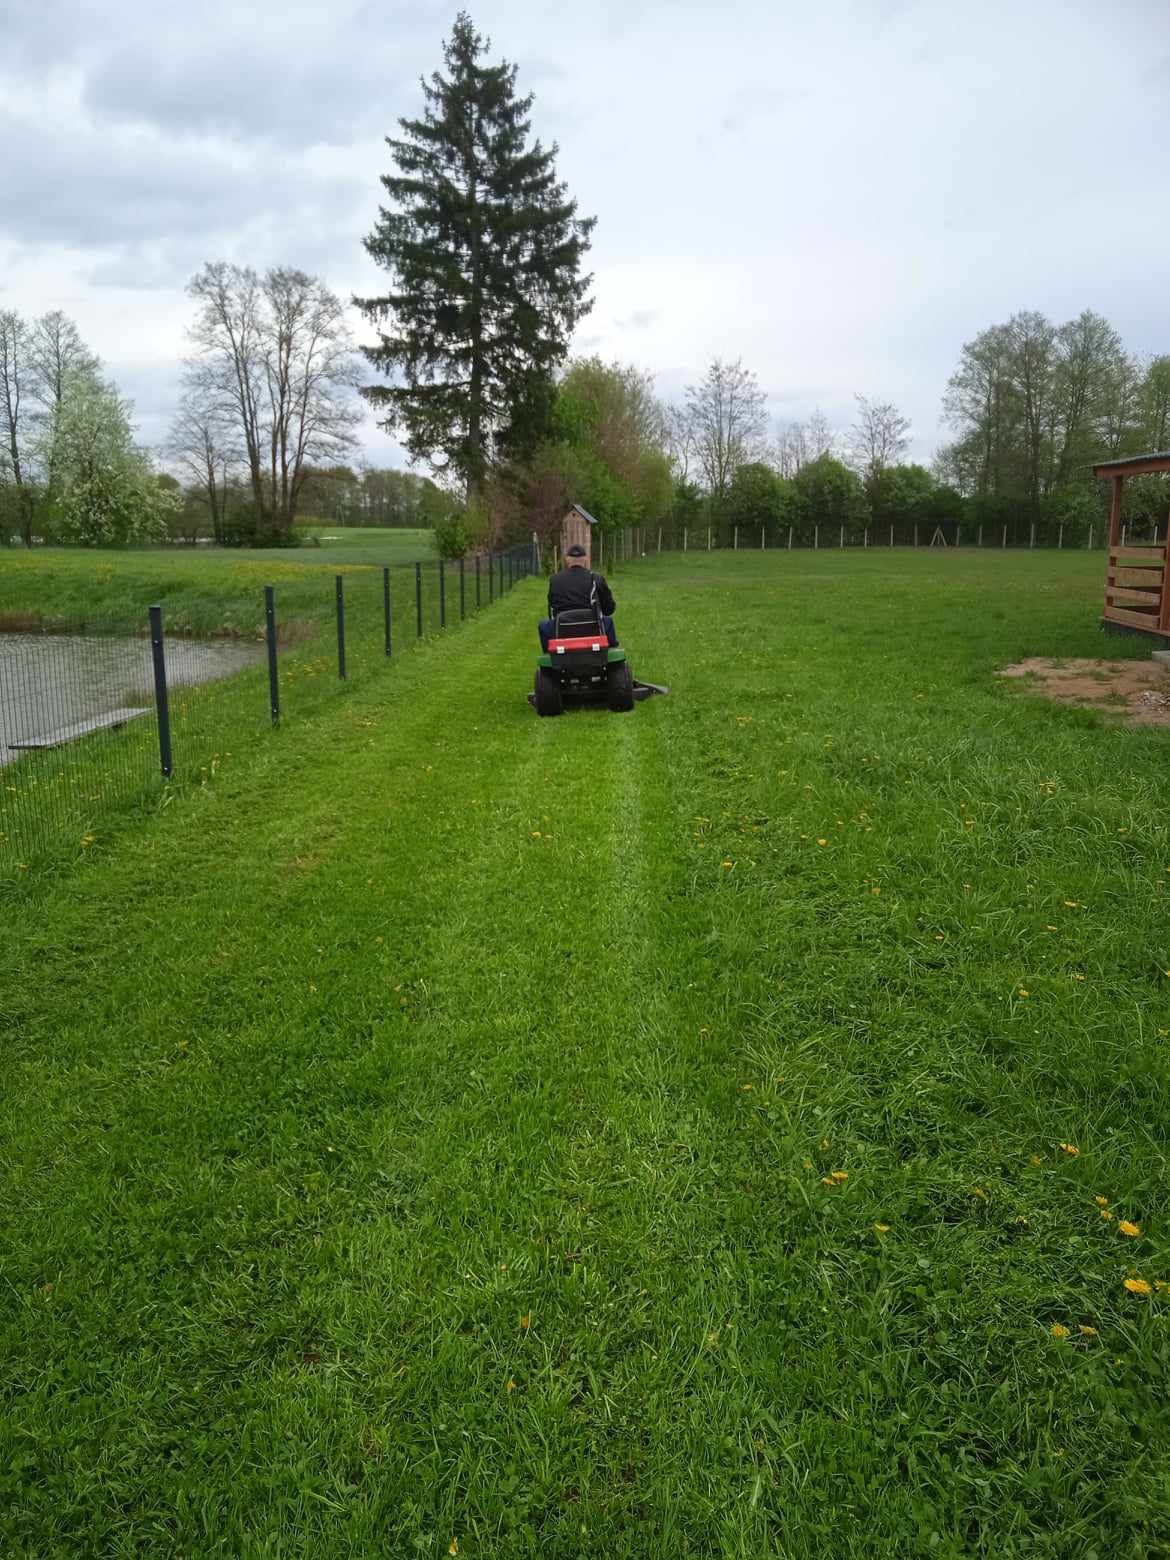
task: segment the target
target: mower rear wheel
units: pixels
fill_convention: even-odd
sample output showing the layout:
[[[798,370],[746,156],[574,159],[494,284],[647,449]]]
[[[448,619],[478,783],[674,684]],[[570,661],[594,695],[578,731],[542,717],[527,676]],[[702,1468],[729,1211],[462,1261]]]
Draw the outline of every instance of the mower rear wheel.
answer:
[[[545,717],[562,715],[563,711],[563,695],[560,681],[550,669],[538,666],[535,678],[535,707],[539,716]]]
[[[610,667],[607,682],[607,700],[609,709],[614,712],[624,712],[634,709],[634,683],[629,662],[623,661]]]

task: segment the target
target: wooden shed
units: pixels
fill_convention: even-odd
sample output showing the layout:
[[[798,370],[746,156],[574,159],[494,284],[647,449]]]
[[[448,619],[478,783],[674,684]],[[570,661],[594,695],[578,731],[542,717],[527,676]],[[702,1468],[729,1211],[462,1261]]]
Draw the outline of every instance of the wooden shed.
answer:
[[[563,561],[571,546],[578,544],[586,549],[586,567],[592,568],[592,537],[593,529],[600,522],[581,506],[574,504],[565,516],[562,524],[561,555]]]
[[[1159,452],[1098,463],[1093,468],[1094,476],[1111,481],[1107,571],[1102,626],[1108,628],[1113,625],[1125,631],[1137,630],[1170,640],[1170,591],[1167,578],[1167,548],[1165,542],[1155,545],[1123,545],[1122,506],[1124,482],[1127,477],[1148,474],[1170,473],[1170,452]]]

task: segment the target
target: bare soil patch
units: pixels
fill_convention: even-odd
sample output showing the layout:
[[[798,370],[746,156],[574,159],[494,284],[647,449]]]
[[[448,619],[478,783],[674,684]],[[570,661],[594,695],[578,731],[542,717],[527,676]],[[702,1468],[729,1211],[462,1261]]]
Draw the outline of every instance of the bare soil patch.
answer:
[[[1061,660],[1041,657],[1031,657],[1002,670],[999,675],[1008,678],[1024,679],[1047,698],[1097,709],[1131,726],[1170,726],[1170,675],[1165,667],[1153,661],[1123,660],[1117,661],[1075,658]]]

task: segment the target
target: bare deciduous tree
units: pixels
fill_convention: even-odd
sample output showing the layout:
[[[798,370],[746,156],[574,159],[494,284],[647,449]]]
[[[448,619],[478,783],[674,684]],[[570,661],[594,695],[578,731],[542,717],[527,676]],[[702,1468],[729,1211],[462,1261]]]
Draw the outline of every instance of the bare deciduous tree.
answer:
[[[857,394],[858,419],[849,431],[848,444],[851,463],[866,484],[871,486],[888,466],[896,464],[909,447],[910,422],[892,402],[879,403]]]
[[[754,374],[744,367],[740,358],[729,364],[716,357],[712,362],[702,383],[686,388],[686,403],[693,433],[696,461],[713,504],[721,506],[735,470],[762,452],[766,430],[765,397]]]
[[[205,403],[201,410],[224,409],[243,451],[258,526],[263,530],[286,533],[295,521],[300,493],[310,467],[337,464],[352,450],[361,413],[355,399],[360,376],[340,301],[318,279],[291,268],[273,268],[260,279],[254,271],[221,262],[206,265],[188,286],[200,309],[191,332]]]
[[[183,394],[164,449],[164,454],[200,498],[207,503],[213,537],[217,542],[223,539],[226,493],[230,473],[241,461],[241,445],[231,417],[231,408],[205,363],[197,362],[186,366]]]
[[[816,461],[823,456],[833,454],[837,445],[836,433],[824,412],[817,405],[804,427],[807,462]]]

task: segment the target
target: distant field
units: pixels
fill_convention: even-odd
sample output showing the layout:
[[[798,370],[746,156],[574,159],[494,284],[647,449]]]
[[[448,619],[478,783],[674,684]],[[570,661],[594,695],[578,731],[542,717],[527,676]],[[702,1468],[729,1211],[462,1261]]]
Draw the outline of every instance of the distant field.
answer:
[[[139,630],[148,604],[163,604],[170,632],[252,635],[263,622],[263,587],[275,585],[282,619],[313,620],[329,616],[333,609],[333,579],[337,572],[357,571],[370,580],[359,588],[375,590],[372,567],[391,565],[407,584],[406,566],[415,560],[434,561],[435,554],[430,530],[356,530],[321,533],[338,541],[292,550],[185,548],[108,550],[65,548],[0,551],[0,628],[87,622]]]

